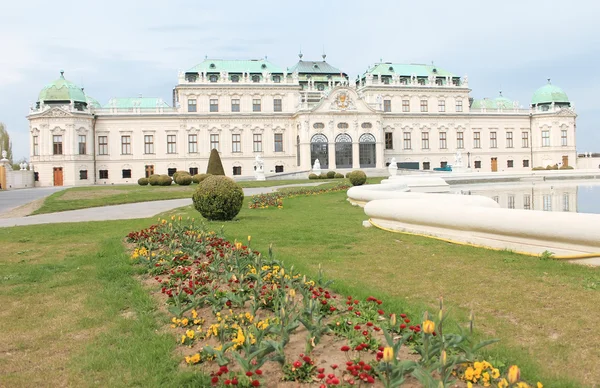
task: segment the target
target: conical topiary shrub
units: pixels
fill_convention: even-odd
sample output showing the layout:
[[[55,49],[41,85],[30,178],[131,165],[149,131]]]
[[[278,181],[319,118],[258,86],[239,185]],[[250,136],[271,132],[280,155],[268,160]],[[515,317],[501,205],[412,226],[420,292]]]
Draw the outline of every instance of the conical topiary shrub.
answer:
[[[220,158],[219,153],[214,147],[211,151],[207,168],[207,174],[218,175],[224,176],[225,174],[223,166]]]

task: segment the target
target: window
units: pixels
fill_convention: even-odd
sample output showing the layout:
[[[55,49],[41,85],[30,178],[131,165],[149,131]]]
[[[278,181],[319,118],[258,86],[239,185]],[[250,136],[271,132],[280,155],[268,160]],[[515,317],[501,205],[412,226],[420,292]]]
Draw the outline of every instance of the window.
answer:
[[[493,196],[492,198],[495,202],[499,203],[499,196]]]
[[[456,107],[456,112],[462,112],[463,110],[463,104],[462,100],[456,100],[456,104],[455,109]]]
[[[348,123],[344,122],[341,122],[337,124],[338,129],[348,129],[349,127]]]
[[[523,209],[526,210],[530,210],[531,208],[531,195],[529,194],[525,194],[523,198],[523,204],[524,202]]]
[[[274,75],[273,78],[273,82],[276,83],[280,83],[281,81],[281,77],[278,75]]]
[[[490,132],[490,148],[497,148],[497,132]]]
[[[145,177],[148,178],[152,175],[154,175],[154,165],[145,165]]]
[[[430,162],[423,162],[423,170],[430,170]]]
[[[176,153],[176,135],[167,135],[167,152],[168,154],[172,154]]]
[[[552,211],[552,199],[551,195],[547,194],[544,194],[543,197],[543,211]]]
[[[240,100],[238,99],[232,99],[231,102],[231,111],[234,112],[240,112]]]
[[[391,100],[388,99],[383,101],[383,108],[384,112],[391,112]]]
[[[506,132],[506,148],[513,148],[513,132]]]
[[[131,136],[127,135],[123,136],[121,136],[121,146],[122,144],[121,154],[126,155],[131,154]]]
[[[273,100],[274,106],[274,112],[282,112],[282,99],[275,99]]]
[[[241,152],[241,135],[239,134],[232,134],[232,151],[233,153],[237,153]]]
[[[53,138],[53,154],[56,155],[62,155],[63,152],[62,147],[62,135],[54,135]]]
[[[195,99],[189,99],[188,102],[188,112],[197,112],[197,100]]]
[[[86,135],[79,135],[78,138],[79,141],[78,146],[79,155],[85,155],[86,153]]]
[[[474,168],[476,169],[480,169],[481,167],[481,162],[480,160],[476,160],[475,162],[474,160]]]
[[[438,103],[438,111],[441,112],[445,112],[445,100],[439,100]]]
[[[320,83],[318,84],[317,85],[317,90],[322,91],[325,89],[325,84],[321,83]]]
[[[123,169],[122,172],[122,178],[131,178],[131,169]]]
[[[39,154],[39,140],[38,136],[33,136],[33,154],[34,156],[38,156]]]
[[[196,167],[190,167],[189,170],[190,175],[192,175],[193,176],[198,174],[198,168]]]
[[[440,163],[440,167],[443,168],[447,167],[448,162],[446,161],[441,161]]]
[[[474,132],[474,148],[481,148],[481,133],[479,132]]]
[[[522,147],[524,148],[528,148],[529,146],[529,133],[527,132],[522,132]]]
[[[231,78],[231,82],[234,83],[238,83],[239,81],[239,76],[237,75],[232,75]]]
[[[372,128],[372,124],[369,122],[365,122],[361,124],[361,128],[366,129],[370,129]]]
[[[422,132],[422,149],[429,149],[429,133],[427,132]]]
[[[393,149],[393,133],[389,132],[385,132],[385,149],[389,149],[387,150]]]
[[[515,207],[515,199],[514,195],[508,195],[507,200],[508,198],[508,208],[510,209],[514,209]]]
[[[411,140],[411,133],[409,132],[404,132],[403,135],[403,149],[408,150],[412,149]]]
[[[529,160],[523,160],[523,167],[529,167]]]
[[[514,167],[514,163],[513,160],[507,160],[507,168],[512,168]]]
[[[177,168],[168,168],[167,173],[168,171],[168,176],[173,177],[173,176],[177,170]]]
[[[154,146],[153,135],[144,135],[144,153],[147,154],[154,154]]]
[[[274,134],[274,151],[277,152],[283,152],[283,134]]]
[[[259,99],[253,99],[253,112],[260,112],[261,110],[261,100]]]
[[[188,153],[197,153],[197,135],[195,134],[189,134],[188,137]]]
[[[428,112],[428,101],[426,100],[421,100],[420,103],[420,111],[423,112]]]
[[[233,169],[233,173],[234,177],[236,175],[241,175],[242,167],[240,166],[234,166]]]
[[[439,148],[442,149],[446,149],[447,147],[447,143],[446,132],[440,132],[439,135]]]
[[[78,179],[83,180],[87,180],[88,178],[88,171],[86,170],[80,170],[79,172],[80,178]]]
[[[99,179],[108,179],[109,175],[108,174],[108,170],[99,170]]]
[[[262,134],[254,134],[253,137],[253,152],[262,152]]]
[[[209,110],[211,112],[218,112],[218,99],[210,99]]]
[[[549,147],[550,145],[550,134],[548,130],[544,130],[543,132],[542,130],[542,147]]]
[[[567,130],[561,130],[561,146],[567,146]]]
[[[210,75],[209,77],[209,81],[214,83],[215,82],[219,81],[218,80],[218,76],[213,74],[214,75]]]
[[[460,149],[464,149],[464,132],[457,132],[457,148]]]
[[[569,194],[567,193],[563,193],[563,211],[567,212],[570,211],[569,196]]]
[[[284,171],[284,166],[282,165],[276,165],[275,168],[275,172],[278,173],[283,173]]]
[[[211,150],[213,149],[217,149],[218,152],[219,148],[219,135],[217,134],[211,134],[210,137],[210,146]]]
[[[320,123],[321,122],[317,123],[314,123],[313,126],[314,129],[323,129],[324,127],[324,123]]]
[[[99,136],[98,139],[98,155],[108,155],[108,143],[107,136]]]
[[[408,100],[402,100],[402,112],[410,112],[410,101]]]
[[[254,75],[251,77],[252,81],[252,82],[256,83],[260,82],[260,76],[258,75]]]

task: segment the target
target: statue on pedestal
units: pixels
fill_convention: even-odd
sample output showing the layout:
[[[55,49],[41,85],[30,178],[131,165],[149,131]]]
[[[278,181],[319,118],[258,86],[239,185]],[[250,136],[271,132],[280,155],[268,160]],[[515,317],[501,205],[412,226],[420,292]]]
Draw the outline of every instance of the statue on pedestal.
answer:
[[[315,159],[314,166],[313,164],[312,172],[317,175],[320,175],[321,173],[321,168],[319,159]]]
[[[264,172],[264,161],[261,156],[262,155],[256,155],[254,165],[255,173],[255,177],[257,181],[265,181],[266,179]]]
[[[394,176],[397,174],[398,166],[397,168],[397,163],[395,157],[392,157],[392,158],[388,167],[388,169],[390,176]]]

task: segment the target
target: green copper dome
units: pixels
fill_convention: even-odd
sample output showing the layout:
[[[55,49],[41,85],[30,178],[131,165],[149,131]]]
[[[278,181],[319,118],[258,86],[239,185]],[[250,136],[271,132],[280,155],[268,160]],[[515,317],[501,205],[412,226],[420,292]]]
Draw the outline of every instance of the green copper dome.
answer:
[[[550,83],[549,79],[547,84],[537,90],[534,94],[532,98],[531,103],[533,105],[543,104],[560,103],[568,104],[569,102],[568,96],[566,94],[562,89]]]
[[[66,102],[73,101],[87,104],[87,99],[85,94],[80,87],[69,81],[64,78],[64,71],[61,71],[60,78],[45,86],[39,94],[38,101],[42,101],[45,103],[62,101]]]
[[[500,109],[505,110],[514,108],[513,101],[507,98],[502,96],[502,93],[500,93],[500,96],[494,99],[485,98],[478,100],[474,100],[471,106],[471,108],[475,109],[479,109],[483,108],[491,110],[495,110]]]

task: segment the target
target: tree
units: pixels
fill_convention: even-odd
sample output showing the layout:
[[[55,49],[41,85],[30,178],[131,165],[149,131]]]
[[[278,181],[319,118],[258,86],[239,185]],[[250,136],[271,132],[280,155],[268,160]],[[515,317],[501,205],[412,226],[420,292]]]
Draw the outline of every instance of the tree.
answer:
[[[219,153],[214,147],[211,151],[207,168],[207,174],[218,175],[225,175],[224,169],[220,158]]]
[[[4,124],[0,122],[0,152],[5,150],[7,153],[7,159],[12,163],[13,158],[12,149],[12,142],[10,141],[10,137],[6,129]]]

